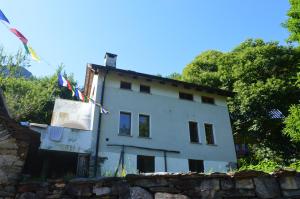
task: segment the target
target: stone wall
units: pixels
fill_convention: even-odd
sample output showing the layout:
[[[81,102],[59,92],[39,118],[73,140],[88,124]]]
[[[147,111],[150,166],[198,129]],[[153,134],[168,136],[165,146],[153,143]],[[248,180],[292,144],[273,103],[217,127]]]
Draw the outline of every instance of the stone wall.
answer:
[[[17,140],[11,136],[10,132],[8,130],[4,125],[0,123],[0,198],[2,193],[2,195],[4,195],[9,196],[14,195],[15,189],[15,184],[16,184],[22,170],[24,163],[26,154],[26,150],[22,150],[22,148],[27,147],[26,143],[21,142],[17,142]]]
[[[300,174],[293,171],[279,171],[271,175],[261,172],[247,171],[230,174],[226,174],[216,173],[208,175],[191,173],[187,174],[164,174],[142,175],[128,175],[124,178],[112,177],[107,177],[95,179],[74,179],[68,182],[61,180],[50,180],[44,183],[32,182],[22,183],[18,185],[17,189],[18,193],[16,197],[21,199],[40,198],[63,198],[67,199],[72,198],[98,198],[115,199],[119,198],[124,199],[128,198],[147,199],[164,199],[162,198],[175,199],[204,198],[228,199],[273,198],[300,198]]]
[[[31,148],[37,149],[39,145],[39,135],[34,132],[20,126],[14,121],[0,111],[0,198],[6,196],[11,197],[15,195],[15,189],[22,172],[28,153]]]

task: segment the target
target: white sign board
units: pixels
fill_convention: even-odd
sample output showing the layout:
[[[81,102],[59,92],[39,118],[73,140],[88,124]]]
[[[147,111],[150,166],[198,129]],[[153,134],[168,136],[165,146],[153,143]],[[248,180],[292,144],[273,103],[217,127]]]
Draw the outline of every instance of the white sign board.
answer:
[[[93,107],[92,109],[93,104],[77,101],[61,99],[56,99],[53,111],[51,123],[52,126],[66,127],[69,128],[85,130],[92,130],[92,113]]]

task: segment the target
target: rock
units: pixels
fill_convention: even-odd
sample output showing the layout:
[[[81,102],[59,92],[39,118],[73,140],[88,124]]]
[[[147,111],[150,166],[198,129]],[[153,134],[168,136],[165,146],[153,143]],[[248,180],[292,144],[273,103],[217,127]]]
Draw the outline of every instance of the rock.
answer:
[[[244,170],[240,171],[233,173],[233,177],[236,179],[239,178],[249,178],[261,176],[267,176],[270,174],[261,171],[249,170]]]
[[[112,189],[112,194],[114,195],[118,195],[120,199],[126,199],[130,197],[130,191],[128,183],[121,181],[120,181],[113,184]]]
[[[153,199],[153,196],[148,192],[144,189],[140,187],[131,187],[130,190],[130,198],[135,199]]]
[[[97,194],[96,195],[96,196],[100,196],[109,195],[112,191],[110,187],[94,187],[93,189],[93,193]]]
[[[280,178],[280,185],[282,189],[300,189],[300,177],[286,176]]]
[[[0,197],[7,197],[14,196],[14,194],[9,192],[3,191],[0,190]]]
[[[278,184],[275,178],[267,177],[256,177],[258,178],[254,178],[255,188],[256,193],[259,198],[276,198],[280,196],[280,189]]]
[[[55,185],[55,188],[61,188],[61,189],[65,187],[66,185],[66,184],[62,182],[57,182],[59,183],[55,183],[54,187]]]
[[[58,199],[62,198],[61,194],[52,194],[50,195],[49,195],[45,198],[50,199]]]
[[[92,195],[92,191],[90,186],[88,185],[90,184],[68,184],[66,188],[67,193],[72,196],[78,196],[87,197]]]
[[[205,179],[201,181],[201,185],[195,187],[195,191],[196,195],[201,196],[201,198],[215,198],[216,194],[220,189],[219,180],[217,179]]]
[[[40,189],[41,188],[40,183],[23,183],[25,184],[20,184],[18,188],[18,192],[24,193],[27,192],[34,192]]]
[[[27,193],[22,193],[19,197],[18,199],[38,199],[36,196],[36,194],[29,192],[25,192]]]
[[[297,173],[295,169],[289,168],[284,168],[279,169],[272,173],[273,176],[281,177],[286,176],[295,176]]]
[[[282,191],[283,196],[289,198],[300,198],[300,190],[286,190]]]
[[[217,179],[206,179],[201,181],[201,187],[200,185],[201,190],[218,190],[220,189],[219,180]]]
[[[237,179],[236,182],[236,189],[254,189],[254,185],[252,179]]]
[[[222,197],[225,198],[246,198],[251,197],[251,198],[255,196],[256,195],[254,190],[248,189],[230,189],[232,190],[223,191],[222,193]]]
[[[156,178],[152,179],[148,178],[149,179],[140,179],[136,180],[133,184],[136,186],[145,187],[145,188],[152,187],[156,187],[167,186],[168,184],[167,180],[164,178]]]
[[[155,199],[189,199],[189,197],[181,194],[175,194],[163,193],[157,192],[159,193],[155,193]]]
[[[180,191],[174,187],[152,187],[148,189],[153,192],[157,192],[172,193],[180,193]]]
[[[222,190],[226,190],[233,189],[234,187],[234,180],[231,178],[225,178],[220,180],[221,184],[221,188]]]

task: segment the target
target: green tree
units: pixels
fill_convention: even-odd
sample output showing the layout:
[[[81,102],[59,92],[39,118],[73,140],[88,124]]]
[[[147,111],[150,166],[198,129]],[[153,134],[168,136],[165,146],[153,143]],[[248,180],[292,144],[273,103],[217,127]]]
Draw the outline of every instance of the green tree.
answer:
[[[229,110],[232,119],[234,135],[236,139],[244,139],[251,143],[262,143],[266,146],[281,153],[286,153],[286,157],[296,155],[296,146],[290,143],[290,140],[282,131],[284,125],[282,119],[275,119],[270,116],[270,110],[277,109],[286,115],[291,104],[297,103],[300,98],[300,92],[297,86],[295,85],[297,72],[299,71],[298,64],[300,60],[300,54],[298,49],[290,46],[282,46],[275,42],[265,42],[260,39],[249,39],[242,43],[230,52],[226,53],[215,51],[207,51],[199,55],[189,64],[184,68],[182,76],[183,80],[210,86],[227,89],[235,92],[235,96],[228,99]]]
[[[182,80],[182,78],[181,74],[175,72],[167,76],[165,77],[168,78],[176,80]]]
[[[300,106],[299,104],[297,105],[292,105],[289,110],[289,114],[287,118],[286,118],[284,122],[286,126],[285,125],[284,132],[284,133],[290,137],[295,142],[300,142]]]
[[[289,0],[290,4],[290,8],[287,14],[289,18],[288,19],[284,24],[284,25],[289,31],[290,32],[289,41],[294,41],[300,43],[300,1],[298,0]]]
[[[54,102],[56,97],[59,97],[67,99],[73,99],[71,92],[66,89],[68,88],[59,88],[57,79],[57,73],[62,73],[68,80],[72,82],[73,85],[76,84],[72,75],[67,77],[66,73],[61,71],[63,70],[63,65],[61,65],[56,72],[52,75],[48,77],[38,78],[33,77],[29,79],[26,79],[17,75],[19,67],[25,67],[29,66],[25,55],[20,51],[14,56],[5,54],[3,47],[0,51],[0,56],[3,60],[0,60],[1,68],[9,68],[9,75],[4,75],[0,71],[0,86],[4,93],[8,107],[14,118],[18,121],[22,121],[22,120],[41,123],[50,123]]]

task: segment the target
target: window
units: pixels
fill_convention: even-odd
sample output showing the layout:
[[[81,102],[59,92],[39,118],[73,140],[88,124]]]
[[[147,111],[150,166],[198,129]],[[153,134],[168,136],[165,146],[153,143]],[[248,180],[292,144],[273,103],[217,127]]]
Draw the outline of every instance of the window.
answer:
[[[197,122],[194,122],[190,121],[189,124],[190,140],[191,142],[198,143],[199,141],[198,135],[198,131]]]
[[[140,113],[139,118],[139,136],[142,137],[149,137],[150,135],[150,116],[146,115],[141,115]]]
[[[131,90],[131,83],[122,81],[120,83],[120,88],[122,89],[126,89]]]
[[[120,112],[120,117],[119,130],[119,134],[122,135],[130,135],[131,129],[131,113],[124,112]]]
[[[140,85],[140,92],[146,93],[150,93],[150,86],[142,85]]]
[[[213,125],[211,124],[204,124],[205,127],[206,141],[207,144],[215,144],[214,136],[213,131]]]
[[[191,94],[179,92],[179,98],[182,99],[189,100],[193,101],[193,95]]]
[[[203,160],[196,160],[190,159],[188,160],[189,166],[189,171],[194,172],[203,173],[204,171],[204,167]]]
[[[210,97],[202,96],[201,98],[203,103],[214,104],[215,104],[215,102],[214,98]]]
[[[142,173],[153,172],[155,171],[155,163],[154,156],[147,156],[137,155],[137,170]]]

